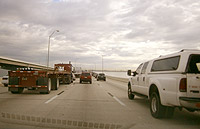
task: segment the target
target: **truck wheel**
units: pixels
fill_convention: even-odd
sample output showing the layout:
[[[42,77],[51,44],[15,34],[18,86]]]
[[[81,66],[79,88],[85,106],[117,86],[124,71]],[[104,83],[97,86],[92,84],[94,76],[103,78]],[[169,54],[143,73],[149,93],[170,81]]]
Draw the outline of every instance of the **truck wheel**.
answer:
[[[59,78],[57,78],[57,88],[56,91],[59,87]]]
[[[46,94],[49,94],[51,90],[51,79],[49,77],[48,82],[48,84]]]
[[[132,92],[130,82],[128,85],[128,98],[131,100],[135,99],[134,98],[134,96]]]
[[[190,112],[195,112],[197,110],[193,109],[187,108],[185,109]]]
[[[18,91],[11,91],[12,94],[18,94]]]
[[[24,88],[20,88],[22,87],[18,88],[18,91],[11,91],[11,93],[16,94],[21,94],[23,92]]]
[[[92,84],[92,81],[90,81],[90,84]]]
[[[24,89],[25,88],[18,88],[18,93],[22,93]]]
[[[157,92],[153,92],[150,97],[150,107],[151,115],[155,118],[163,118],[165,116],[166,108],[166,107],[161,104],[160,99],[160,98]]]

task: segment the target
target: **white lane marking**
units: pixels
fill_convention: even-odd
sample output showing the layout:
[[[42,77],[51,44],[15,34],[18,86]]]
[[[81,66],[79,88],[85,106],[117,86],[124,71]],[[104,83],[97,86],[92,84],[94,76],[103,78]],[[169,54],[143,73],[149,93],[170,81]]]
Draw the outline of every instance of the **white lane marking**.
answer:
[[[52,98],[45,102],[45,104],[47,104],[52,101],[59,96],[57,95],[53,97]]]
[[[117,98],[118,97],[113,96],[114,99],[123,106],[127,107],[126,106],[126,105]]]

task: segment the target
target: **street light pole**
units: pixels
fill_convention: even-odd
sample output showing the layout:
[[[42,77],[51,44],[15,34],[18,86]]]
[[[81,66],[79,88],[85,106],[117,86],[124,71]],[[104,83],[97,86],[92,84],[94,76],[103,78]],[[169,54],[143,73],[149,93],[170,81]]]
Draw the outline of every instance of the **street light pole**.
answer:
[[[50,36],[49,36],[48,49],[47,64],[47,72],[49,68],[49,57],[50,45],[50,40],[53,34],[56,32],[59,32],[59,30],[55,30],[55,31],[54,30]]]
[[[102,56],[102,74],[103,72],[103,54]]]

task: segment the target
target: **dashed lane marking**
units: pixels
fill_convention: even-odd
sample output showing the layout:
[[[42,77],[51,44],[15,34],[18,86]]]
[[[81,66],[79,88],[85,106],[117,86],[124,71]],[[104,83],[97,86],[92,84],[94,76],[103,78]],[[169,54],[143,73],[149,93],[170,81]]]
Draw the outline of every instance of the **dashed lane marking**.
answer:
[[[127,106],[122,102],[118,99],[118,98],[114,96],[113,98],[119,103],[124,106]]]
[[[61,91],[61,92],[56,95],[59,95],[61,94],[65,91]]]
[[[112,94],[109,92],[107,92],[110,96],[114,98],[117,102],[123,106],[127,107],[126,106],[126,105],[116,97]]]
[[[52,101],[59,96],[57,95],[53,97],[52,98],[45,102],[45,104],[47,104]]]
[[[64,92],[65,91],[62,91],[59,93],[58,94],[47,101],[44,103],[47,104],[52,101]]]

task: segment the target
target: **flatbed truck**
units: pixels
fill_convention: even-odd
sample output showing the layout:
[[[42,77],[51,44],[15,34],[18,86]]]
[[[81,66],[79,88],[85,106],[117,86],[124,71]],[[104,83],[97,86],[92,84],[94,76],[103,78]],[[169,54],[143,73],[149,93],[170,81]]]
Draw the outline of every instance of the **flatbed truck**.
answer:
[[[70,64],[55,64],[54,70],[53,71],[45,70],[34,70],[30,68],[27,68],[19,69],[15,71],[9,71],[9,81],[8,90],[15,94],[18,93],[22,93],[25,87],[26,88],[31,89],[35,89],[39,90],[40,93],[44,93],[49,94],[51,90],[56,90],[58,89],[60,84],[70,84],[72,81],[72,65]]]

